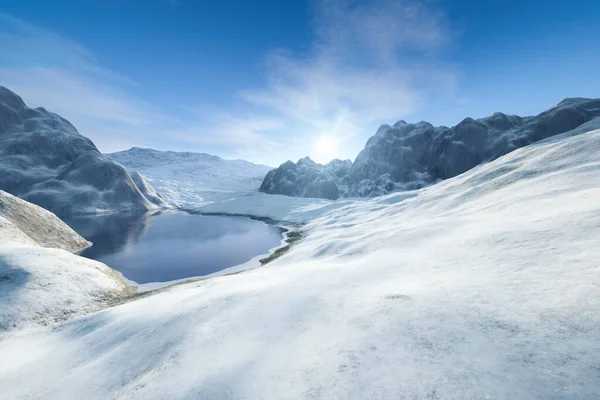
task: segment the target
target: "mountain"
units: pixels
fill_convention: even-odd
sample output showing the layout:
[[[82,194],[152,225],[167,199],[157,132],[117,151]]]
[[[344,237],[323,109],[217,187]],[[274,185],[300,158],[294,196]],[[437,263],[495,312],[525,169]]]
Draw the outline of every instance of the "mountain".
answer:
[[[4,87],[0,86],[0,189],[15,195],[49,210],[60,216],[101,211],[126,211],[143,212],[156,208],[140,191],[125,168],[101,154],[91,140],[81,135],[69,121],[42,108],[29,108],[19,96]]]
[[[267,193],[332,199],[344,196],[375,196],[401,189],[407,190],[420,188],[458,175],[482,163],[491,161],[520,147],[557,135],[588,131],[600,125],[600,99],[571,98],[564,100],[548,110],[536,116],[526,117],[496,113],[488,117],[478,119],[466,118],[457,125],[450,128],[444,126],[436,127],[427,122],[410,123],[400,121],[393,125],[382,125],[370,139],[343,176],[328,173],[329,167],[316,164],[306,169],[304,161],[295,164],[289,161],[267,175],[260,190]]]
[[[316,163],[307,156],[296,163],[289,161],[283,164],[278,168],[268,172],[261,185],[259,191],[271,194],[281,194],[289,196],[334,199],[340,198],[343,183],[342,178],[347,174],[352,165],[351,160],[334,160],[326,165]]]
[[[139,172],[155,188],[159,191],[167,202],[177,205],[206,202],[225,199],[241,194],[257,191],[263,179],[271,167],[255,164],[241,160],[225,160],[216,156],[202,153],[163,151],[145,148],[134,147],[128,150],[107,154],[109,158],[124,166],[129,170]]]

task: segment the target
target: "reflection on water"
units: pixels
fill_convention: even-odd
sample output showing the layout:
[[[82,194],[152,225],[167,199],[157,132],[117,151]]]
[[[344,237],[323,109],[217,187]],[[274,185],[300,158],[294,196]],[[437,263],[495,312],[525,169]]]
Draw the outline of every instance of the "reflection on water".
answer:
[[[208,275],[245,262],[258,255],[267,253],[269,249],[278,246],[282,238],[281,229],[260,222],[240,217],[193,215],[181,212],[168,212],[156,215],[130,215],[116,214],[100,216],[85,216],[72,218],[66,221],[71,227],[88,240],[95,244],[83,252],[82,256],[100,261],[119,271],[127,278],[140,284],[152,282],[164,282],[191,277]]]

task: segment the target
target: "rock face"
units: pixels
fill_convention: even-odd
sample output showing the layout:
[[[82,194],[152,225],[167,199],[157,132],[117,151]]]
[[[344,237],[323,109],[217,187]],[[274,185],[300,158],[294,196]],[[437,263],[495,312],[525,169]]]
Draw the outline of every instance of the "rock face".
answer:
[[[336,199],[340,197],[343,186],[343,178],[348,172],[352,164],[350,160],[334,160],[327,165],[317,164],[307,156],[296,163],[289,161],[283,164],[278,168],[268,172],[259,190],[266,193],[273,194],[280,194],[299,197],[314,197],[332,199]]]
[[[28,108],[20,97],[6,88],[0,86],[0,189],[8,192],[47,209],[60,216],[82,213],[93,213],[99,210],[122,211],[145,211],[156,208],[140,191],[125,168],[100,153],[91,140],[81,135],[71,123],[63,118],[40,107],[34,109]]]
[[[414,124],[400,121],[393,125],[382,125],[351,164],[335,173],[329,173],[327,166],[301,168],[288,161],[269,173],[260,189],[267,193],[309,197],[337,198],[343,196],[377,196],[397,190],[408,190],[420,188],[463,173],[481,163],[493,160],[516,149],[546,138],[576,130],[600,121],[600,99],[570,98],[563,101],[546,111],[534,117],[522,117],[497,113],[485,118],[478,119],[466,118],[454,127],[436,127],[425,121]]]

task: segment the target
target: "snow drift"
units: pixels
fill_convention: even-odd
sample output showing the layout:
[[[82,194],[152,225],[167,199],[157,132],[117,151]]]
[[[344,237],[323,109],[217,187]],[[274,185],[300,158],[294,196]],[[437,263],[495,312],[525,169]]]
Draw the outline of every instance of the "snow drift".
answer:
[[[28,108],[20,97],[6,88],[0,85],[0,189],[8,192],[45,208],[60,216],[82,213],[94,213],[98,211],[146,211],[157,207],[144,197],[125,168],[109,159],[100,153],[91,140],[81,135],[67,120],[40,107],[34,109]]]
[[[52,213],[0,190],[0,333],[6,330],[46,324],[66,319],[102,308],[131,293],[131,289],[116,272],[103,264],[71,254],[91,245]]]
[[[417,189],[458,175],[482,163],[491,161],[516,149],[546,138],[561,134],[568,136],[570,131],[585,132],[600,125],[600,99],[569,98],[537,116],[525,117],[495,113],[488,117],[477,119],[467,118],[454,127],[436,127],[424,121],[415,124],[400,121],[393,125],[382,125],[368,141],[344,175],[329,173],[330,167],[316,164],[308,168],[300,164],[304,159],[295,164],[289,161],[267,175],[260,189],[267,193],[295,196],[335,199],[341,196],[377,196],[399,190]],[[314,191],[314,186],[326,189]]]
[[[272,264],[249,272],[184,285],[48,329],[15,333],[0,341],[0,382],[4,398],[109,398],[254,399],[258,398],[367,399],[595,398],[600,389],[597,370],[600,363],[600,268],[597,245],[600,240],[600,131],[527,146],[423,190],[348,202],[313,219],[305,228],[305,239]]]

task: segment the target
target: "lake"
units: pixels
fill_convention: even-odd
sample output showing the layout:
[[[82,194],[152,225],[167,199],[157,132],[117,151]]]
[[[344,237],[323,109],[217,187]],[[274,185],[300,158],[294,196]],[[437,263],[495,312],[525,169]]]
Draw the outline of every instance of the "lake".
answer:
[[[102,262],[123,274],[126,278],[139,284],[155,282],[166,282],[193,277],[206,276],[246,262],[257,256],[268,253],[270,249],[279,246],[283,238],[281,229],[271,225],[244,217],[195,215],[182,212],[169,211],[154,215],[128,215],[118,214],[74,217],[66,221],[71,227],[88,240],[94,242],[92,246],[82,252],[82,256]]]

